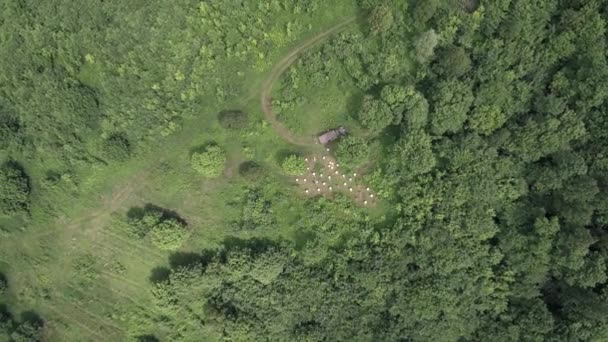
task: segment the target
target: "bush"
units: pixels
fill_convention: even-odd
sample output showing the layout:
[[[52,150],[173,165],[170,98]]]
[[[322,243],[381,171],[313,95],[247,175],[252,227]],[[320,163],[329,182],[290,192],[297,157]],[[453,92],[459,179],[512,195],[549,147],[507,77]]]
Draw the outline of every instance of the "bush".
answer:
[[[262,166],[254,161],[247,161],[242,163],[239,167],[239,174],[244,178],[250,181],[258,181],[264,177],[264,170]]]
[[[29,178],[18,164],[11,162],[9,162],[0,167],[0,214],[9,215],[15,214],[19,212],[25,212],[29,211],[29,197],[30,191]]]
[[[338,145],[336,151],[336,155],[339,161],[344,164],[350,166],[355,166],[359,165],[364,162],[369,158],[370,152],[370,147],[369,142],[362,138],[349,135],[341,140]]]
[[[288,175],[294,175],[292,176],[304,174],[306,170],[307,165],[304,159],[299,156],[292,154],[284,159],[282,163],[282,168],[284,172]]]
[[[161,208],[153,206],[147,206],[146,208],[133,210],[137,213],[136,217],[132,217],[129,222],[134,234],[141,238],[149,237],[152,244],[162,250],[177,250],[186,241],[190,234],[186,223]]]
[[[248,121],[248,117],[246,113],[241,111],[235,110],[230,111],[223,111],[219,113],[218,118],[220,125],[225,128],[234,130],[241,129],[247,127]]]
[[[111,160],[118,161],[123,161],[128,160],[131,154],[131,146],[129,141],[125,134],[121,133],[117,133],[112,135],[104,141],[102,146],[103,152],[106,157]]]
[[[151,229],[150,236],[152,244],[162,250],[176,250],[186,241],[189,236],[189,231],[187,230],[185,225],[173,218],[168,218],[160,221]]]
[[[191,165],[195,170],[201,174],[206,177],[215,177],[219,176],[222,172],[224,168],[226,161],[226,154],[223,149],[216,145],[210,145],[201,152],[196,152],[192,154],[191,161]]]

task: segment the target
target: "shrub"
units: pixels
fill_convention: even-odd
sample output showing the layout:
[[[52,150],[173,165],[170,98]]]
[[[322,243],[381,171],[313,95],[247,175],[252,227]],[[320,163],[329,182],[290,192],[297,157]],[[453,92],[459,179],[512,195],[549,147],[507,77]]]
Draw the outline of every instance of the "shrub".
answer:
[[[247,161],[242,163],[239,167],[239,174],[246,179],[250,181],[258,181],[264,177],[264,170],[262,166],[254,161]]]
[[[299,156],[292,154],[284,159],[282,163],[282,168],[285,173],[289,175],[298,175],[303,174],[306,170],[307,165],[304,159]]]
[[[129,141],[125,134],[121,133],[115,133],[105,140],[104,141],[102,146],[103,152],[106,157],[111,160],[118,161],[124,161],[130,158],[131,152],[131,146]]]
[[[173,218],[168,218],[160,221],[151,229],[150,236],[152,244],[162,250],[176,250],[186,241],[189,236],[189,232],[184,224]]]
[[[247,194],[247,197],[243,207],[241,227],[245,229],[268,228],[273,227],[276,222],[274,215],[271,208],[271,202],[265,199],[260,191],[252,188]]]
[[[0,167],[0,214],[11,215],[20,212],[27,212],[29,209],[29,197],[30,191],[29,178],[18,164],[11,162],[9,162]]]
[[[218,118],[221,126],[225,128],[234,130],[241,129],[247,127],[248,121],[248,117],[246,113],[242,111],[236,110],[229,111],[223,111],[219,113]]]
[[[364,162],[369,158],[370,152],[370,147],[369,142],[362,138],[349,135],[341,140],[338,145],[336,151],[336,155],[339,161],[347,165],[352,166],[356,166]]]
[[[186,223],[162,209],[154,206],[148,206],[142,210],[137,208],[132,211],[136,212],[136,217],[132,217],[129,222],[133,233],[140,238],[144,238],[149,237],[152,244],[162,250],[174,250],[179,248],[186,241],[190,234]]]
[[[192,154],[191,161],[191,165],[195,170],[201,174],[206,177],[215,177],[219,176],[224,168],[226,161],[226,154],[223,149],[216,145],[210,145],[201,152],[196,152]]]

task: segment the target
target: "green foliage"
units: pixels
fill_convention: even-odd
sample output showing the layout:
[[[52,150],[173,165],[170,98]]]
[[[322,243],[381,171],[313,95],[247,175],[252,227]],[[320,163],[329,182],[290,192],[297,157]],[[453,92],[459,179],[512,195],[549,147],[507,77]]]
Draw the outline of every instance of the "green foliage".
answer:
[[[349,135],[339,141],[338,145],[336,149],[336,156],[339,161],[345,165],[353,167],[357,166],[363,163],[369,159],[371,150],[370,146],[370,142],[360,137]]]
[[[197,172],[206,177],[216,177],[220,175],[224,169],[227,157],[225,151],[217,145],[209,145],[199,152],[194,152],[191,157],[191,165]]]
[[[371,31],[371,33],[376,35],[385,33],[389,31],[393,25],[394,21],[394,17],[392,12],[389,6],[385,5],[379,5],[374,7],[369,15],[368,19]]]
[[[436,69],[442,75],[452,78],[457,78],[467,73],[471,68],[471,60],[465,50],[461,47],[449,46],[451,47],[444,48],[438,59]]]
[[[298,155],[292,154],[283,159],[281,165],[282,169],[285,174],[294,176],[304,174],[306,170],[307,165],[303,157]]]
[[[240,228],[247,230],[273,228],[277,222],[274,214],[273,214],[271,202],[263,197],[262,192],[258,189],[249,189],[246,194],[246,198],[243,206],[240,225]]]
[[[381,95],[382,100],[391,108],[395,117],[393,123],[397,124],[404,118],[410,128],[420,128],[426,125],[429,107],[428,103],[422,94],[412,86],[387,85],[382,88]]]
[[[418,62],[423,63],[427,62],[433,56],[435,48],[439,42],[439,35],[432,29],[419,35],[419,36],[414,43],[415,57]]]
[[[162,250],[175,250],[181,247],[181,246],[189,237],[190,233],[186,227],[186,225],[174,219],[164,219],[158,221],[150,230],[149,234],[152,244]]]
[[[242,111],[236,110],[232,110],[228,111],[223,111],[218,114],[218,118],[220,125],[226,129],[235,130],[239,130],[247,127],[248,123],[248,117],[246,113]]]
[[[123,161],[128,160],[132,152],[132,148],[130,142],[125,134],[118,133],[112,135],[103,141],[103,146],[102,146],[104,154],[108,159],[116,161]]]
[[[45,341],[44,330],[44,323],[40,317],[35,313],[30,311],[22,313],[22,320],[20,321],[16,320],[8,311],[4,305],[0,305],[0,337],[2,341],[19,342],[38,342]]]
[[[235,341],[606,341],[608,321],[608,194],[608,71],[605,0],[396,1],[209,1],[111,2],[90,1],[77,8],[62,0],[42,1],[5,1],[0,3],[0,151],[2,158],[22,161],[26,168],[1,169],[0,204],[30,215],[3,215],[0,219],[0,257],[3,269],[20,270],[10,292],[11,310],[0,304],[0,341],[54,340]],[[312,136],[330,127],[346,126],[355,134],[337,143],[338,158],[367,160],[371,140],[375,165],[367,165],[353,182],[362,190],[353,197],[334,190],[332,197],[297,197],[275,168],[260,168],[291,147],[265,120],[247,123],[239,113],[217,118],[218,110],[238,105],[246,113],[260,113],[259,101],[249,101],[253,90],[277,76],[281,83],[272,93],[272,106],[303,152],[316,150]],[[262,164],[244,163],[238,172],[256,188],[246,189],[229,164],[224,177],[202,182],[182,167],[184,154],[175,153],[202,135],[232,152],[246,148],[242,156]],[[205,223],[191,239],[185,222],[175,214],[154,206],[129,212],[129,219],[108,224],[108,214],[133,201],[163,203]],[[323,42],[306,40],[356,13],[363,13],[368,25],[353,22]],[[195,157],[192,166],[214,175],[221,175],[226,155]],[[26,311],[18,320],[9,313],[30,303],[43,306],[50,330]],[[298,60],[281,75],[275,74],[272,62]],[[158,251],[179,249],[188,237],[188,247],[202,254]],[[303,172],[301,158],[285,168],[295,173]],[[112,166],[109,173],[105,162],[126,161],[136,150],[139,158]],[[144,290],[150,272],[152,295]]]
[[[391,160],[390,164],[395,173],[401,174],[406,178],[411,178],[417,175],[423,174],[432,170],[436,164],[436,159],[432,150],[432,141],[430,136],[422,130],[412,130],[404,133],[404,135],[394,147],[395,158]]]
[[[471,105],[474,99],[471,88],[471,85],[461,81],[456,80],[440,81],[435,88],[431,100],[434,105],[434,109],[431,113],[431,129],[434,134],[440,135],[449,132],[457,132],[462,129]]]
[[[440,4],[440,0],[426,0],[422,1],[417,1],[414,6],[412,15],[418,26],[426,24],[433,16],[436,12]]]
[[[182,245],[190,236],[190,231],[184,221],[160,208],[152,206],[148,206],[142,209],[132,209],[131,216],[128,221],[131,228],[132,233],[139,238],[148,238],[153,245],[162,250],[174,250],[179,249]]]
[[[28,212],[30,205],[30,182],[28,177],[21,166],[14,162],[8,162],[0,166],[0,214],[5,215],[12,215],[17,213]]]
[[[388,105],[385,102],[370,95],[366,95],[363,100],[363,103],[358,115],[359,120],[363,126],[370,130],[372,134],[378,134],[395,121],[395,116]]]

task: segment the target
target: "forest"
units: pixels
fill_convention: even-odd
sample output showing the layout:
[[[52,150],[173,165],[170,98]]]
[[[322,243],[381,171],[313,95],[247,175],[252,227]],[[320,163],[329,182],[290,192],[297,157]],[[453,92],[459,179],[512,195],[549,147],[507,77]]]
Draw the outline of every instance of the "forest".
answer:
[[[67,341],[501,341],[608,341],[608,0],[215,0],[131,1],[0,0],[0,342]]]

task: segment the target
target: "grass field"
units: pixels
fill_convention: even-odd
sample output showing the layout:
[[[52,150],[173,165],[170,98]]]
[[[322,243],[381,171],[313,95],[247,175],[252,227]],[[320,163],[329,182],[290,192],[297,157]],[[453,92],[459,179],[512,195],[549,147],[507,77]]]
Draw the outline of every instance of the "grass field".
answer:
[[[159,139],[127,163],[119,166],[104,166],[79,175],[81,191],[76,198],[58,192],[57,197],[39,199],[56,205],[60,213],[56,219],[45,211],[34,212],[27,229],[20,231],[20,224],[15,221],[5,223],[6,231],[0,241],[0,271],[10,275],[11,288],[20,290],[7,294],[8,302],[18,311],[35,308],[47,323],[49,341],[122,341],[134,336],[151,333],[161,337],[165,333],[154,328],[155,313],[151,291],[154,286],[149,277],[170,265],[169,253],[163,252],[144,241],[133,239],[117,224],[130,208],[150,203],[178,212],[194,229],[182,251],[199,251],[205,248],[215,248],[228,237],[243,234],[230,229],[231,223],[241,214],[235,203],[244,196],[245,183],[238,175],[238,164],[252,156],[273,172],[278,171],[277,156],[281,151],[299,149],[282,141],[264,121],[257,95],[268,68],[258,69],[240,65],[240,73],[234,81],[239,83],[241,95],[228,103],[227,108],[218,108],[210,95],[208,105],[201,109],[200,115],[185,122],[181,131],[167,138]],[[346,120],[345,102],[333,103],[328,99],[342,92],[334,83],[330,88],[331,94],[323,96],[324,90],[310,90],[309,103],[297,113],[306,117],[306,126],[298,133],[311,134]],[[211,141],[223,146],[228,151],[228,161],[223,177],[202,180],[189,165],[189,151]],[[238,133],[227,132],[219,127],[215,116],[222,109],[241,109],[250,114],[250,128]],[[277,211],[280,230],[267,233],[293,239],[290,223],[295,218],[298,205],[295,201],[284,201]],[[332,24],[338,18],[353,14],[354,7],[333,9],[329,6],[310,26],[310,35]],[[277,51],[271,58],[275,60],[307,36],[295,37],[291,43]],[[94,84],[97,70],[88,70],[82,76],[84,81]],[[48,161],[44,166],[26,165],[36,173],[49,168],[53,161]],[[278,176],[272,186],[286,188],[292,185]],[[315,112],[336,113],[334,117],[310,115]]]

